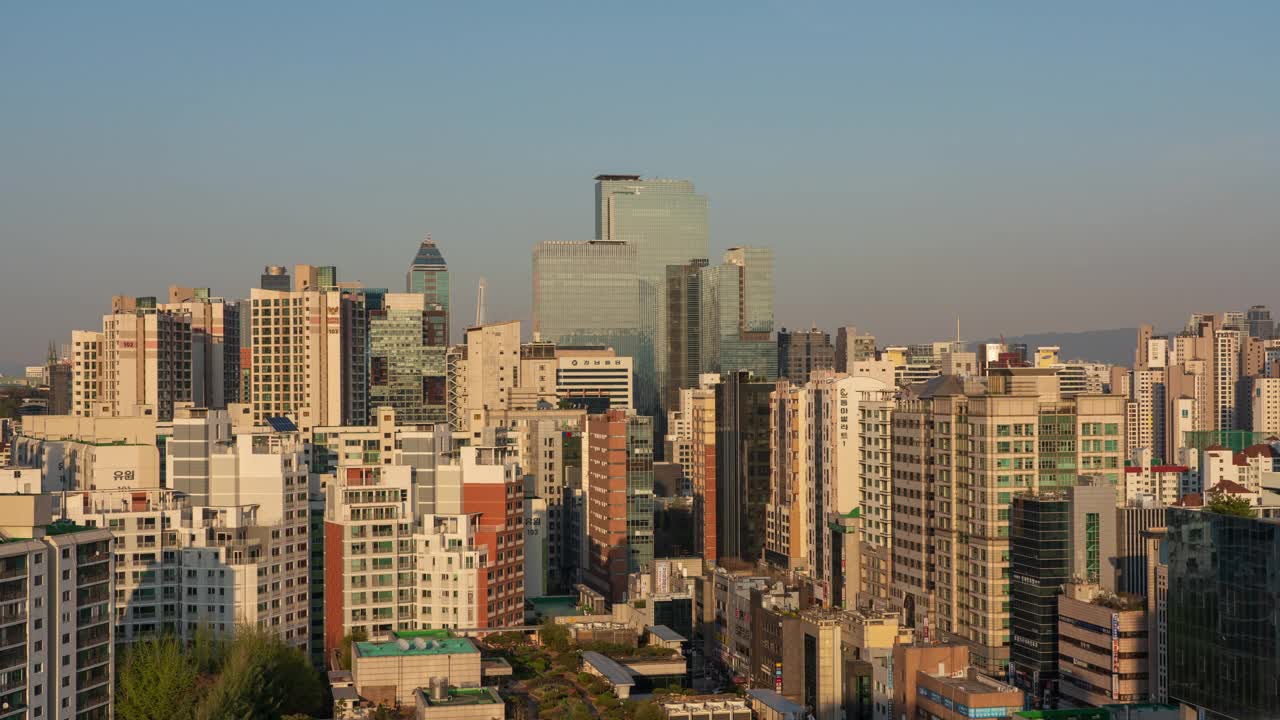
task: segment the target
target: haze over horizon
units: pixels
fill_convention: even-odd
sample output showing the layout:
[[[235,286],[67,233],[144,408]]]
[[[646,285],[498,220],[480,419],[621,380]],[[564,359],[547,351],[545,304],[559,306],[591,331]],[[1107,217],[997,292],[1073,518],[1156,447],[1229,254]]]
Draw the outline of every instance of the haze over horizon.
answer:
[[[398,290],[421,236],[432,233],[452,271],[455,329],[471,321],[477,280],[486,277],[488,318],[530,320],[530,253],[538,240],[590,240],[593,223],[592,177],[601,172],[690,179],[710,198],[712,258],[734,245],[772,246],[776,257],[776,327],[858,325],[885,344],[951,338],[959,314],[964,338],[1184,324],[1187,314],[1280,305],[1273,258],[1280,236],[1280,96],[1273,92],[1280,5],[1134,2],[1123,4],[850,7],[772,8],[595,4],[468,6],[173,6],[160,3],[21,5],[0,7],[0,288],[0,373],[41,361],[49,340],[67,343],[74,328],[98,329],[113,295],[163,295],[169,284],[207,286],[225,297],[245,297],[266,264],[336,264],[341,279]]]

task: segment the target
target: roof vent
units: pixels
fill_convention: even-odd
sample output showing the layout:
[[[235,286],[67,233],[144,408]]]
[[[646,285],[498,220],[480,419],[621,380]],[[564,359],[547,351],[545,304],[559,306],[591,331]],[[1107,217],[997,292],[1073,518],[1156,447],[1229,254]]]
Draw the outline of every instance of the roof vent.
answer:
[[[425,639],[421,637],[416,637],[413,642],[415,648],[419,650],[423,650],[427,648],[428,643]]]
[[[402,638],[397,640],[397,644],[398,648],[402,651],[406,651],[410,649],[410,644],[408,640]]]

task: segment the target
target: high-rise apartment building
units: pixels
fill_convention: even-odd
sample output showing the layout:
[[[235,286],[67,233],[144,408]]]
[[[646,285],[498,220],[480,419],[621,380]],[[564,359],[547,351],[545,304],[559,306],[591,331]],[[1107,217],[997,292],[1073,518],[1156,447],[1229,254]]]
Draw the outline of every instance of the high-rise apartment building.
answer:
[[[107,720],[113,717],[115,656],[112,618],[119,606],[112,582],[116,576],[111,534],[107,530],[87,528],[62,520],[52,521],[52,495],[10,495],[0,505],[0,633],[5,648],[0,654],[0,717],[27,720],[63,718]]]
[[[192,388],[191,401],[198,406],[224,409],[228,404],[240,402],[240,328],[240,303],[211,296],[208,288],[189,288],[169,286],[169,303],[157,303],[157,310],[189,315],[191,320]]]
[[[364,423],[367,410],[368,375],[365,304],[357,291],[327,291],[314,289],[285,291],[253,289],[251,293],[252,331],[251,402],[254,420],[262,424],[268,417],[289,416],[300,425],[339,425]]]
[[[371,407],[392,407],[404,424],[425,424],[443,422],[446,418],[446,339],[442,333],[448,321],[442,308],[430,302],[427,293],[389,293],[382,297],[379,309],[367,309],[369,352],[369,402]]]
[[[785,327],[777,333],[777,364],[779,377],[784,377],[796,384],[803,384],[809,381],[815,371],[834,370],[835,364],[835,350],[831,344],[829,334],[816,328],[806,331],[789,331]]]
[[[1251,406],[1251,428],[1253,432],[1280,436],[1280,377],[1260,377],[1252,379],[1253,392]]]
[[[428,317],[427,339],[430,345],[447,345],[450,337],[450,274],[439,248],[428,235],[421,243],[411,263],[406,279],[406,292],[424,296],[424,300]]]
[[[112,314],[103,316],[102,333],[78,332],[73,335],[74,351],[72,377],[73,410],[79,415],[135,415],[149,413],[163,420],[171,419],[175,403],[193,401],[193,379],[192,318],[189,312],[156,311],[154,299],[139,303],[131,298],[115,298]]]
[[[585,519],[586,561],[583,568],[583,582],[610,603],[626,600],[629,575],[651,565],[654,555],[653,512],[653,435],[651,419],[620,410],[612,410],[604,414],[588,416],[584,442],[584,482],[586,497]]]
[[[899,401],[894,421],[893,451],[894,525],[893,549],[894,599],[905,609],[910,625],[930,627],[930,634],[967,642],[973,653],[975,665],[1003,673],[1009,653],[1009,520],[1013,495],[1070,488],[1081,474],[1095,475],[1112,487],[1120,485],[1124,454],[1124,399],[1116,396],[1079,396],[1067,400],[1058,395],[1056,374],[1049,368],[990,369],[985,392],[975,381],[947,376],[911,388]]]

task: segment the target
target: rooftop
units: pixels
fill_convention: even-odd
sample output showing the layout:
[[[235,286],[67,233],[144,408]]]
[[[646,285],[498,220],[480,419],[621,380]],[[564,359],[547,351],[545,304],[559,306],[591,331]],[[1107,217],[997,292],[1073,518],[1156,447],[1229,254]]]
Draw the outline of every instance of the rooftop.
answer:
[[[609,682],[615,686],[634,686],[635,682],[630,673],[619,663],[596,651],[584,651],[582,655],[583,662],[593,668]]]
[[[355,656],[365,658],[479,653],[476,647],[469,639],[454,637],[444,630],[423,630],[419,631],[401,631],[394,633],[395,640],[383,642],[355,642]]]
[[[430,692],[419,688],[416,692],[420,694],[428,707],[442,707],[501,704],[503,700],[493,688],[449,688],[448,697],[443,699],[433,699]]]
[[[749,697],[760,702],[773,711],[784,714],[792,714],[798,717],[806,712],[804,707],[772,690],[764,689],[750,689],[746,691]]]
[[[664,624],[663,625],[647,626],[647,630],[660,640],[668,642],[682,642],[687,639]]]

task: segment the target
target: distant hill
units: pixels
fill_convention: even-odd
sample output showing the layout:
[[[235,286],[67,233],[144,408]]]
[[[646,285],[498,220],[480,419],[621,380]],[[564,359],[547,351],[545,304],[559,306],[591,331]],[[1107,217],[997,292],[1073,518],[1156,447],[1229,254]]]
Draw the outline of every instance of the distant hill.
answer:
[[[1082,360],[1127,366],[1131,366],[1133,362],[1137,332],[1137,328],[1120,328],[1116,329],[1063,333],[1049,333],[1029,334],[1005,338],[1005,343],[1025,343],[1032,354],[1038,346],[1057,346],[1061,347],[1060,356],[1063,360]],[[1000,338],[993,338],[982,342],[998,342]]]

